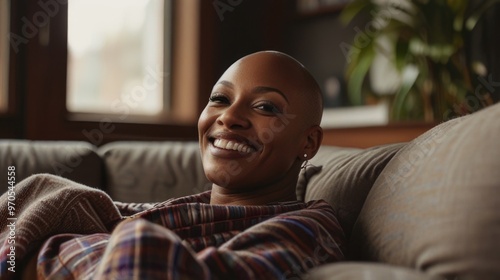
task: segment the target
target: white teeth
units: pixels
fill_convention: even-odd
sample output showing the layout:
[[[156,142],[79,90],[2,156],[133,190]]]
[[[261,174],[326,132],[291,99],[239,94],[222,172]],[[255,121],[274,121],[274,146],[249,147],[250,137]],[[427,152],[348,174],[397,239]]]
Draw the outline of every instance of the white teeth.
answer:
[[[237,151],[245,153],[249,153],[253,151],[253,148],[243,143],[240,143],[229,140],[221,139],[215,139],[215,140],[213,144],[214,146],[222,149],[231,150]]]

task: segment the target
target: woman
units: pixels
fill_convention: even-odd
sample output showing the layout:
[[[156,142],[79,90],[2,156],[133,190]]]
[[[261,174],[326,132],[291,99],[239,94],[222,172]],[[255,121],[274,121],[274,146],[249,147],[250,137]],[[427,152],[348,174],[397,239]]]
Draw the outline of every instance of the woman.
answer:
[[[249,55],[237,61],[226,71],[215,85],[198,123],[200,149],[206,177],[213,183],[211,191],[154,204],[133,204],[113,203],[106,194],[58,177],[47,175],[33,176],[18,184],[18,199],[23,205],[18,205],[19,219],[17,226],[16,256],[18,263],[25,262],[31,253],[32,260],[26,269],[26,278],[32,277],[36,268],[39,279],[281,279],[300,278],[308,269],[321,264],[342,259],[343,233],[331,207],[325,201],[300,202],[296,200],[295,189],[301,165],[316,154],[322,139],[320,124],[322,109],[321,93],[317,84],[304,67],[294,59],[282,53],[267,51]],[[2,278],[12,278],[16,275],[9,271],[8,233],[2,223],[2,244],[0,260]],[[62,213],[50,213],[50,209],[60,209]],[[6,202],[5,194],[0,201]],[[0,212],[2,218],[7,214]]]
[[[322,113],[321,93],[317,84],[303,66],[289,56],[276,52],[260,52],[240,59],[226,71],[215,85],[206,108],[202,113],[198,122],[200,146],[205,174],[213,184],[211,202],[218,204],[256,205],[279,201],[295,201],[295,187],[301,164],[316,154],[322,139],[322,130],[319,125]]]

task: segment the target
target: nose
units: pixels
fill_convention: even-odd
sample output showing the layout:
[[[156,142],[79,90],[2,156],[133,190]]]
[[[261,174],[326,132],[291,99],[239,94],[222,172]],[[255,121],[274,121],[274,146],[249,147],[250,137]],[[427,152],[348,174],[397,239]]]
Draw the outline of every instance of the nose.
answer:
[[[251,123],[243,106],[236,103],[233,103],[222,112],[217,119],[217,124],[225,126],[231,129],[245,129],[250,127]]]

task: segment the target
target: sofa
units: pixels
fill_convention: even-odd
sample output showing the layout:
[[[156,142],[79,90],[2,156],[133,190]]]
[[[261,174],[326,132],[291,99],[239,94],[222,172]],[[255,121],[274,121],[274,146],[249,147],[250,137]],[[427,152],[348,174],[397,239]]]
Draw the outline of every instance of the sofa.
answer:
[[[317,267],[304,276],[309,279],[500,279],[500,173],[500,121],[500,103],[472,114],[442,123],[408,143],[391,144],[364,149],[322,146],[317,154],[301,172],[297,185],[297,197],[304,200],[325,199],[335,209],[348,241],[345,261]],[[14,166],[17,182],[35,173],[51,173],[106,191],[115,200],[125,202],[153,202],[200,192],[210,188],[210,184],[204,176],[197,142],[116,142],[97,147],[85,142],[54,141],[0,140],[0,168],[3,182],[7,182],[8,166]],[[7,185],[3,184],[1,191],[7,191]]]

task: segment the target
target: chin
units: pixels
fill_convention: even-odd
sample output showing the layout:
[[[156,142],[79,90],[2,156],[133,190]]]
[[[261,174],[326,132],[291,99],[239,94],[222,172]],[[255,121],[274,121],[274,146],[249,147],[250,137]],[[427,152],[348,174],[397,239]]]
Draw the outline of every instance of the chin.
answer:
[[[241,171],[236,173],[234,173],[230,172],[231,169],[226,170],[226,168],[221,168],[220,166],[208,170],[205,173],[210,182],[222,187],[227,187],[236,185],[239,180],[238,175],[240,175]]]

